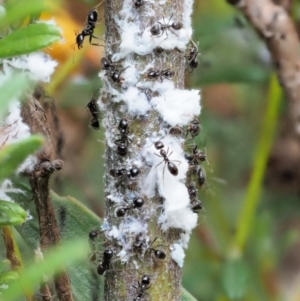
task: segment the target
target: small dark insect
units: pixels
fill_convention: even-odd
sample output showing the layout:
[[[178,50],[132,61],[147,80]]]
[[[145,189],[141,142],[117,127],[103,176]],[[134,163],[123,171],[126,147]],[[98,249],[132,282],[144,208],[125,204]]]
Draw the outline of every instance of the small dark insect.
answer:
[[[205,152],[197,149],[197,145],[195,145],[195,146],[192,151],[193,151],[193,153],[192,155],[188,154],[185,154],[185,158],[186,158],[190,166],[191,165],[199,165],[199,164],[198,160],[203,162],[204,161],[206,160],[206,156],[207,157]]]
[[[206,180],[206,176],[204,171],[199,165],[196,171],[198,181],[198,185],[201,187],[202,187]]]
[[[112,81],[116,83],[120,83],[124,82],[125,79],[120,75],[130,66],[128,66],[124,68],[120,71],[114,69],[110,71],[110,77]]]
[[[134,241],[132,247],[133,252],[139,252],[141,253],[143,249],[143,247],[147,245],[146,240],[142,233],[138,233],[136,236]]]
[[[161,70],[149,69],[147,73],[147,77],[150,79],[154,80],[156,79],[160,79],[161,82],[163,82],[163,78],[170,80],[174,76],[174,72],[169,69]]]
[[[203,207],[201,201],[197,200],[198,192],[196,188],[194,183],[192,183],[192,184],[188,186],[188,191],[190,199],[190,205],[193,212],[198,213],[198,210],[201,210]]]
[[[132,202],[133,203],[129,204],[126,206],[121,207],[116,210],[116,213],[117,217],[123,217],[126,213],[128,211],[134,209],[140,209],[144,204],[144,199],[140,197],[135,197]],[[125,202],[127,202],[126,199]]]
[[[150,277],[147,275],[143,275],[141,279],[142,280],[138,282],[138,287],[134,286],[133,286],[138,292],[137,291],[137,296],[132,300],[134,301],[141,301],[144,294],[145,295],[149,295],[149,294],[145,292],[150,288],[149,283],[150,285]]]
[[[90,102],[86,105],[86,108],[88,108],[92,116],[92,118],[90,124],[89,124],[93,129],[98,130],[100,129],[100,124],[99,120],[100,116],[100,112],[98,107],[97,104],[96,99],[92,98]]]
[[[112,169],[110,170],[110,174],[111,176],[119,178],[122,182],[133,180],[136,178],[140,171],[138,168],[134,167],[128,170],[124,168],[118,169]]]
[[[192,200],[192,202],[190,203],[192,211],[195,213],[199,213],[197,212],[203,208],[202,202],[201,204],[201,201],[197,200],[196,200]]]
[[[101,58],[101,68],[104,70],[110,71],[114,71],[116,67],[115,66],[111,61],[109,58]]]
[[[134,3],[135,8],[140,8],[144,3],[144,1],[142,0],[135,0]]]
[[[180,21],[170,23],[171,20],[173,16],[172,14],[167,23],[164,21],[163,23],[158,21],[158,22],[151,27],[150,32],[152,36],[161,37],[165,32],[168,37],[167,30],[167,29],[171,31],[172,31],[172,29],[176,30],[180,30],[183,26],[183,23]]]
[[[103,253],[102,260],[99,264],[97,268],[97,271],[99,275],[103,275],[105,271],[109,269],[109,267],[111,260],[113,256],[113,251],[110,249],[105,249]]]
[[[99,46],[104,46],[96,43],[93,43],[91,38],[100,39],[94,35],[94,31],[96,24],[96,23],[98,20],[98,13],[96,9],[97,8],[94,8],[87,13],[87,17],[86,26],[82,31],[81,33],[77,34],[76,35],[76,43],[78,47],[78,49],[82,49],[84,40],[88,35],[89,39],[89,43],[92,45]]]
[[[89,232],[89,239],[94,242],[95,238],[97,238],[102,232],[97,230],[93,230]]]
[[[197,117],[194,117],[193,119],[188,125],[185,132],[186,132],[186,137],[187,137],[189,133],[192,137],[193,140],[198,134],[199,134],[201,130],[201,126],[200,121]]]
[[[94,262],[96,260],[96,256],[97,252],[96,253],[95,239],[103,232],[98,230],[97,230],[93,230],[89,232],[89,240],[91,251],[91,256],[89,258],[90,261]]]
[[[166,253],[163,251],[152,247],[153,243],[157,240],[157,236],[151,243],[150,245],[150,249],[149,247],[150,252],[154,252],[155,257],[162,260],[166,258]]]
[[[163,169],[163,177],[164,175],[165,166],[167,165],[169,171],[173,176],[177,176],[178,174],[178,169],[176,165],[172,162],[179,162],[179,165],[181,162],[177,160],[170,160],[169,158],[173,152],[171,152],[168,156],[169,151],[169,147],[166,152],[163,148],[164,146],[162,142],[161,141],[157,141],[156,143],[161,142],[158,144],[160,148],[157,148],[156,144],[155,147],[158,149],[160,149],[160,155],[159,155],[155,153],[156,156],[164,158],[162,159],[164,160],[155,167],[156,169],[160,164],[165,163],[165,165]]]
[[[170,134],[173,136],[179,136],[183,135],[183,129],[181,127],[177,126],[173,127],[171,127],[169,131],[169,135]]]
[[[191,46],[189,52],[189,53],[186,57],[189,65],[192,71],[196,68],[198,67],[198,62],[197,58],[199,54],[198,49],[198,48],[195,42],[191,40]]]
[[[119,123],[118,129],[120,132],[120,138],[114,141],[114,142],[117,146],[117,151],[120,156],[124,156],[127,155],[129,142],[133,141],[128,137],[129,129],[129,127],[127,119],[123,118],[122,118]]]

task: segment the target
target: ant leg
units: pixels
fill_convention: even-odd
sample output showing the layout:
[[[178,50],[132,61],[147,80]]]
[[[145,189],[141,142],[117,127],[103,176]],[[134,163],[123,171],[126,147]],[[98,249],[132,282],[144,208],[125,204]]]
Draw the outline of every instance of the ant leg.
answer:
[[[92,43],[92,38],[100,39],[101,38],[94,36],[92,33],[89,37],[89,43],[92,45],[96,46],[100,46],[104,47],[106,46],[102,45],[96,43]]]
[[[96,36],[92,34],[90,38],[91,41],[91,37],[101,40],[103,40],[101,38]]]
[[[156,168],[164,162],[164,159],[162,162],[157,165],[156,165],[155,169]]]
[[[165,161],[165,164],[163,170],[163,186],[164,184],[164,176],[165,168],[167,163]]]
[[[172,162],[179,162],[179,166],[181,163],[181,161],[177,160],[172,160]]]

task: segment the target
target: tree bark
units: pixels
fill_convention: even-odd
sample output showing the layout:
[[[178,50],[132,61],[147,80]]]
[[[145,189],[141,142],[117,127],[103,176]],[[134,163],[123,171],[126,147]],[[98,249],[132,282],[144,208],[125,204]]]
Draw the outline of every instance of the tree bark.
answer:
[[[118,261],[114,262],[122,248],[118,241],[110,238],[106,239],[106,247],[113,249],[114,255],[109,269],[105,274],[105,299],[110,301],[133,300],[139,296],[142,275],[148,275],[150,279],[150,288],[145,290],[146,294],[141,294],[141,300],[180,300],[181,288],[181,269],[171,257],[170,252],[170,247],[178,238],[181,232],[179,229],[170,229],[164,232],[159,228],[158,219],[161,212],[162,197],[157,192],[151,199],[143,194],[141,183],[145,182],[151,168],[142,157],[141,152],[148,138],[156,134],[159,140],[161,136],[161,129],[163,121],[157,111],[150,109],[145,115],[131,114],[127,112],[122,102],[114,102],[114,96],[106,86],[102,91],[101,102],[105,112],[105,122],[107,142],[105,156],[106,160],[105,193],[106,199],[105,212],[105,222],[111,230],[114,226],[121,228],[124,220],[136,217],[147,229],[147,248],[140,252],[128,250],[132,255],[126,264],[122,264]],[[146,66],[152,62],[154,67],[160,70],[168,69],[175,70],[175,75],[172,79],[176,88],[184,88],[184,74],[185,60],[183,52],[172,49],[161,53],[157,52],[141,55],[130,53],[126,56],[127,62],[129,56],[139,75],[139,81],[143,80],[147,71]],[[136,10],[135,19],[130,22],[138,24],[141,33],[155,22],[164,18],[167,23],[172,14],[172,22],[182,20],[183,0],[166,1],[163,6],[157,1],[145,1],[140,8],[135,8],[133,0],[131,9]],[[114,55],[119,49],[121,42],[120,28],[115,18],[126,18],[120,15],[124,1],[120,0],[105,1],[106,47],[106,58]],[[113,141],[119,139],[118,124],[122,118],[126,118],[129,124],[130,138],[127,155],[123,157],[118,154]],[[128,206],[124,201],[119,204],[112,201],[112,194],[120,196],[122,200],[141,195],[145,202],[142,208],[133,212],[129,210],[124,217],[117,217],[115,212],[119,206]],[[137,166],[140,171],[137,180],[129,181],[125,178],[112,177],[109,171],[124,168],[128,170],[131,166]],[[166,254],[166,258],[162,260],[155,257],[154,249],[163,250]],[[147,96],[148,100],[157,94],[149,89],[138,88]],[[124,241],[134,241],[137,237],[133,237],[124,230]],[[121,85],[110,82],[108,83],[122,94],[126,88],[121,89]],[[150,17],[149,11],[155,12],[154,16]],[[109,77],[109,72],[105,72],[104,77]],[[122,60],[112,64],[120,64],[124,61]],[[127,67],[123,65],[118,70]],[[166,166],[165,174],[169,172]],[[153,245],[150,243],[157,238]]]

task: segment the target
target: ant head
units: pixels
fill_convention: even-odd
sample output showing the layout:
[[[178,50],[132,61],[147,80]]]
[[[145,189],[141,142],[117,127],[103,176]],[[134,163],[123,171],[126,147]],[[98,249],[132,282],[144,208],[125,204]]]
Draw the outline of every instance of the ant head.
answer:
[[[139,168],[135,167],[134,167],[129,170],[130,174],[131,179],[132,178],[135,178],[140,172]]]
[[[153,36],[157,36],[161,34],[162,33],[161,26],[160,24],[156,24],[152,26],[150,30],[151,35]]]
[[[112,258],[113,256],[113,251],[110,249],[105,249],[103,253],[103,257],[107,260]]]
[[[144,199],[140,197],[136,197],[133,201],[133,203],[136,209],[137,208],[141,208],[144,204]]]
[[[127,132],[127,131],[129,124],[127,119],[126,118],[122,118],[119,123],[118,128],[122,134]]]
[[[141,279],[141,283],[145,285],[149,285],[150,283],[150,277],[147,275],[143,275]]]
[[[117,217],[121,217],[125,216],[126,212],[125,208],[123,207],[121,207],[116,210],[116,215]]]
[[[190,66],[192,69],[196,69],[198,66],[198,61],[199,60],[195,59],[190,62]]]
[[[154,144],[155,148],[158,150],[164,148],[164,143],[163,142],[159,140],[160,141],[156,141]]]
[[[135,0],[134,4],[135,8],[140,8],[144,3],[144,1],[142,0]]]
[[[103,57],[105,58],[101,58],[101,68],[105,70],[109,70],[111,68],[112,64],[110,60],[110,59]]]
[[[159,72],[157,70],[151,69],[149,69],[147,74],[148,78],[152,79],[156,79],[159,75]]]
[[[154,253],[155,257],[162,260],[166,258],[166,253],[164,251],[160,250],[155,250]]]
[[[90,123],[90,125],[93,129],[98,130],[100,129],[100,123],[97,117],[93,117]]]
[[[79,34],[77,34],[76,37],[76,43],[78,47],[78,49],[81,49],[83,46],[83,44],[85,36],[81,33]]]

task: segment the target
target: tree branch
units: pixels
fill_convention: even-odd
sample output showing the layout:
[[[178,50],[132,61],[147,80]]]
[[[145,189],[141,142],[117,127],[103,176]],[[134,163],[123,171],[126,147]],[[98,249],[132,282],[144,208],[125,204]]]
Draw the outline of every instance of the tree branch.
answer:
[[[39,161],[32,172],[28,175],[33,194],[35,205],[39,220],[40,242],[40,247],[42,252],[48,249],[49,247],[60,244],[60,236],[54,209],[51,202],[49,183],[50,177],[53,172],[60,170],[63,166],[63,160],[51,160],[53,152],[53,147],[51,131],[44,110],[39,101],[38,101],[33,97],[31,97],[22,108],[22,115],[24,122],[28,124],[32,133],[40,133],[44,135],[46,139],[46,142],[43,148],[37,155]],[[73,301],[73,299],[69,277],[65,271],[54,277],[54,283],[59,301]],[[47,293],[43,296],[46,301],[49,296],[49,291],[43,283],[41,294]]]
[[[300,134],[300,68],[299,45],[299,39],[294,25],[291,19],[283,7],[276,5],[270,0],[227,0],[227,2],[234,5],[239,8],[264,40],[270,52],[281,84],[285,92],[288,103],[288,120],[290,123],[290,129],[292,130],[292,134],[299,138]]]

